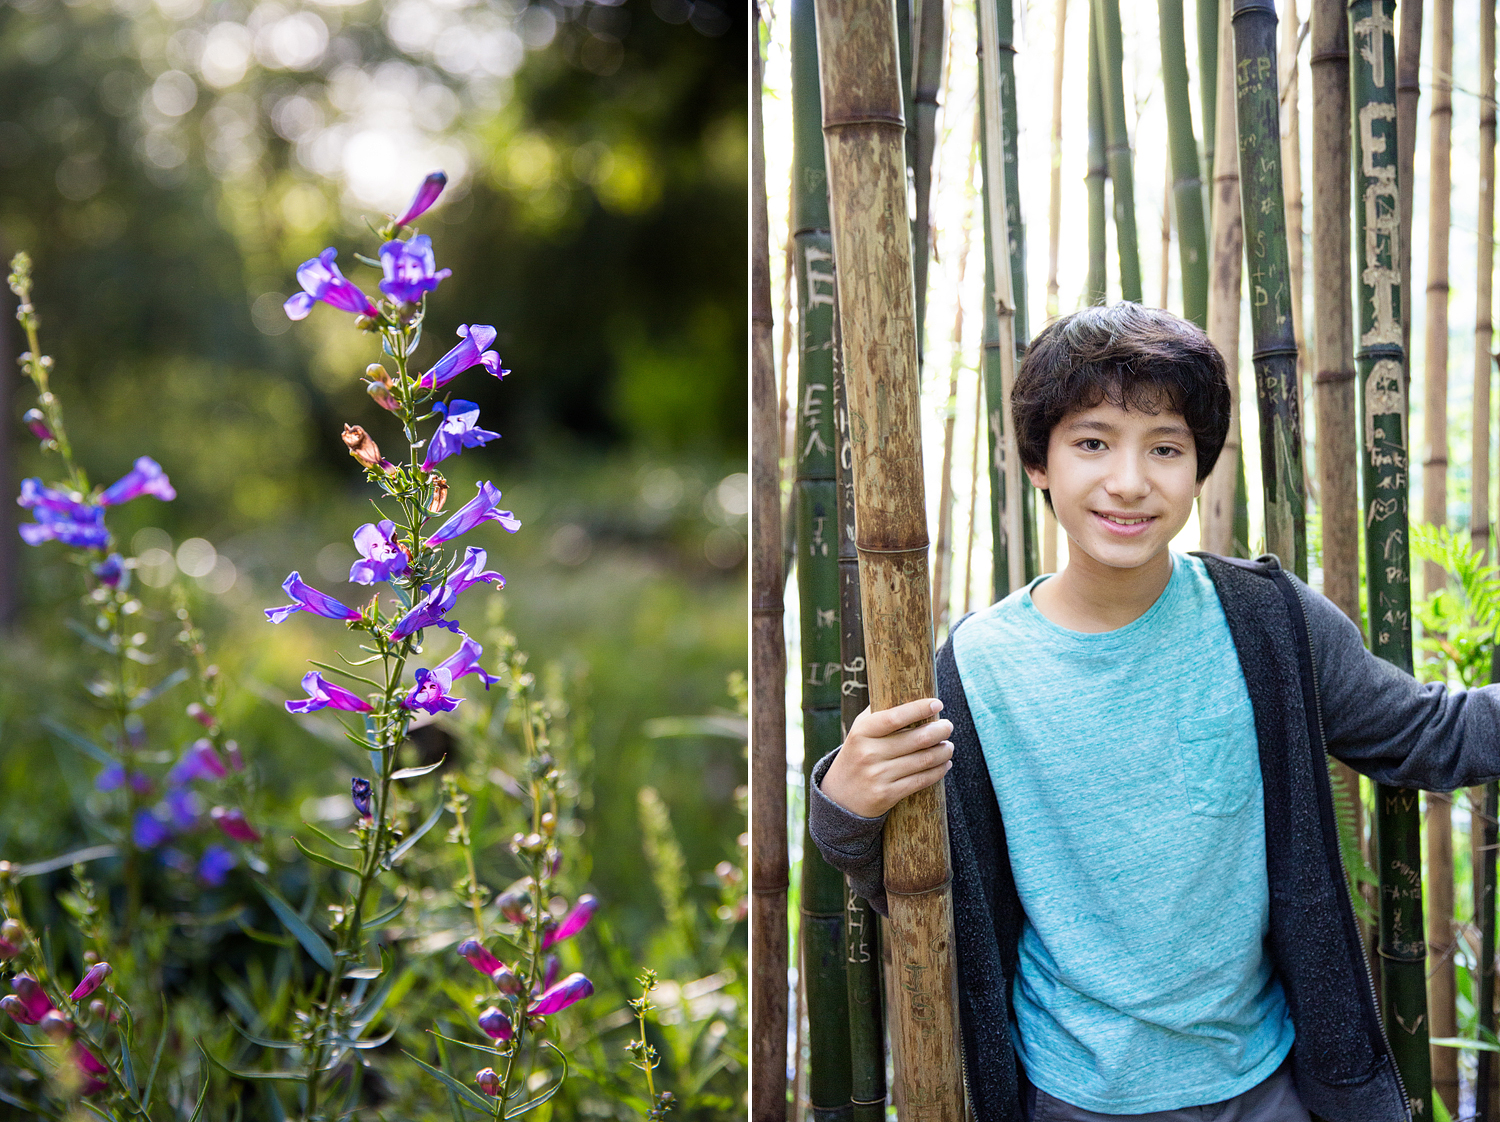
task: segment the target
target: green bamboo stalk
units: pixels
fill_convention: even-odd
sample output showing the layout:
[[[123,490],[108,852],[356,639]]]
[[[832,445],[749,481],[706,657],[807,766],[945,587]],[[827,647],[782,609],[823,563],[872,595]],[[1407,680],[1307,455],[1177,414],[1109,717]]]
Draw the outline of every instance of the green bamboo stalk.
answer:
[[[1204,141],[1203,150],[1203,177],[1206,184],[1211,185],[1213,178],[1217,129],[1218,49],[1220,9],[1219,0],[1197,0],[1197,41],[1199,65],[1199,89]],[[1214,195],[1210,189],[1207,193],[1208,201],[1208,213],[1211,220]]]
[[[1481,839],[1476,849],[1473,884],[1475,922],[1479,925],[1480,937],[1477,996],[1479,1039],[1492,1041],[1496,1029],[1495,994],[1496,892],[1496,848],[1500,841],[1496,826],[1497,817],[1500,813],[1500,784],[1491,782],[1476,790],[1482,790],[1481,805],[1471,817],[1471,827]],[[1495,1069],[1495,1053],[1479,1050],[1475,1087],[1474,1122],[1490,1122],[1496,1105],[1492,1099],[1492,1082]]]
[[[866,900],[845,887],[845,943],[851,1065],[852,1122],[884,1122],[886,1093],[881,964],[877,916]],[[836,479],[839,500],[838,557],[840,599],[841,691],[841,722],[844,733],[869,702],[855,529],[855,507],[852,471],[852,448],[849,433],[842,362],[835,362],[834,403],[837,431]]]
[[[1183,316],[1201,327],[1206,326],[1207,316],[1209,255],[1205,221],[1203,179],[1193,130],[1186,53],[1182,0],[1159,0],[1158,5],[1164,95],[1167,113],[1172,175],[1172,197],[1177,229],[1183,293]]]
[[[1273,0],[1234,0],[1232,21],[1236,66],[1236,111],[1240,139],[1241,209],[1249,280],[1264,498],[1266,546],[1303,579],[1307,577],[1303,449],[1297,390],[1297,349],[1294,337],[1281,163],[1276,29],[1277,21]]]
[[[1375,11],[1384,18],[1389,18],[1388,8],[1395,8],[1400,19],[1396,69],[1396,124],[1397,180],[1400,192],[1400,283],[1403,362],[1408,362],[1411,351],[1411,319],[1412,271],[1411,250],[1413,225],[1415,137],[1420,86],[1419,75],[1423,18],[1423,0],[1391,0],[1387,6],[1383,1]],[[1409,381],[1409,366],[1405,372]]]
[[[927,277],[931,254],[931,220],[930,213],[933,161],[936,142],[936,122],[943,63],[945,37],[943,0],[919,0],[914,50],[915,55],[912,100],[915,117],[908,135],[913,138],[913,178],[915,191],[914,242],[913,260],[919,360],[924,350]]]
[[[1489,439],[1492,368],[1492,304],[1493,300],[1496,116],[1496,0],[1480,0],[1480,94],[1479,195],[1477,215],[1476,298],[1473,367],[1470,534],[1473,547],[1481,557],[1488,557],[1491,531]]]
[[[1124,300],[1142,302],[1142,286],[1135,215],[1131,148],[1128,134],[1123,77],[1123,42],[1119,0],[1093,0],[1091,5],[1096,17],[1095,29],[1099,43],[1107,159],[1112,189],[1122,294]]]
[[[1057,0],[1055,18],[1054,46],[1053,95],[1050,139],[1051,167],[1049,181],[1049,247],[1046,310],[1049,318],[1060,314],[1057,274],[1059,259],[1061,208],[1062,114],[1067,0]]]
[[[1356,360],[1361,432],[1370,650],[1408,673],[1412,671],[1410,562],[1408,546],[1408,471],[1407,406],[1401,314],[1400,189],[1397,176],[1395,47],[1390,12],[1384,0],[1351,0],[1349,7],[1355,186],[1357,307],[1359,318]],[[1411,1109],[1419,1118],[1432,1116],[1422,905],[1420,823],[1416,790],[1377,786],[1375,831],[1380,892],[1379,940],[1385,1027]]]
[[[1103,93],[1096,11],[1091,1],[1089,11],[1087,82],[1088,86],[1087,148],[1088,157],[1086,183],[1088,198],[1088,225],[1089,267],[1085,283],[1084,302],[1091,305],[1101,305],[1107,302],[1106,262],[1107,258],[1107,214],[1105,196],[1105,185],[1108,174],[1104,122]]]
[[[984,236],[985,283],[983,307],[983,342],[980,371],[984,389],[992,540],[992,599],[998,601],[1009,592],[1010,548],[1006,518],[1008,497],[1005,474],[1001,471],[1005,417],[1000,346],[1000,326],[995,297],[995,266],[991,225],[991,166],[988,156],[990,143],[985,100],[982,96],[977,100],[980,123],[981,208]],[[985,61],[981,54],[977,64],[979,84],[983,89]]]
[[[799,324],[799,373],[796,409],[795,472],[796,565],[800,613],[804,772],[809,781],[815,761],[841,744],[839,602],[837,545],[838,507],[835,478],[834,369],[835,274],[829,216],[814,8],[810,0],[793,0],[792,15],[793,144],[798,170],[793,224]],[[800,961],[806,987],[809,1022],[808,1094],[814,1120],[827,1122],[849,1118],[851,1084],[844,945],[844,882],[804,831],[800,901],[801,916]]]

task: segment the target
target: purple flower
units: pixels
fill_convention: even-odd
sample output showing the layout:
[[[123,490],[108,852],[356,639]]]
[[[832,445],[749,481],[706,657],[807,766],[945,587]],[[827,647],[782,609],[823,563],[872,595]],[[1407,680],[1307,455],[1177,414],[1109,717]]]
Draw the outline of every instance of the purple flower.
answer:
[[[520,978],[511,968],[503,964],[493,972],[491,976],[500,992],[509,996],[514,996],[520,993],[523,987]]]
[[[96,789],[102,792],[114,791],[124,785],[125,777],[125,772],[123,765],[117,763],[107,766],[96,778],[95,783]]]
[[[23,421],[36,439],[43,442],[55,439],[54,435],[47,424],[45,416],[41,410],[33,408],[24,413]]]
[[[216,806],[210,810],[210,817],[225,835],[235,840],[245,843],[257,842],[261,840],[261,835],[248,822],[242,810],[238,808],[227,808]]]
[[[443,171],[436,171],[428,175],[418,189],[406,212],[394,223],[397,228],[409,224],[424,213],[434,204],[446,185],[447,177]]]
[[[456,330],[462,341],[443,356],[420,379],[418,384],[425,389],[439,389],[459,374],[476,365],[482,365],[499,379],[510,371],[501,368],[498,353],[487,349],[496,337],[495,327],[488,325],[462,325]]]
[[[415,672],[416,684],[403,700],[402,705],[409,709],[421,709],[430,714],[453,711],[463,699],[450,696],[448,691],[452,688],[452,676],[449,671],[439,668],[431,671],[419,668]]]
[[[164,501],[170,501],[176,498],[176,492],[160,465],[150,457],[142,456],[137,459],[131,470],[108,488],[99,496],[98,503],[103,506],[118,505],[148,494]]]
[[[109,534],[104,525],[104,512],[101,506],[75,501],[67,492],[44,486],[39,478],[23,479],[18,505],[33,512],[34,522],[19,527],[19,532],[28,545],[37,545],[48,540],[57,540],[66,545],[82,548],[101,549],[109,543]]]
[[[101,583],[111,588],[118,587],[124,574],[124,566],[122,556],[117,553],[111,553],[104,561],[92,568],[93,574],[99,579]]]
[[[495,521],[512,534],[521,528],[521,524],[510,511],[496,509],[502,493],[488,481],[479,483],[476,497],[457,510],[425,543],[430,546],[443,544],[475,528],[485,521]]]
[[[482,647],[468,635],[459,632],[462,642],[458,651],[441,662],[437,668],[447,670],[455,682],[469,674],[478,674],[487,689],[501,679],[486,672],[479,664],[478,660],[482,652]]]
[[[70,995],[70,1001],[77,1002],[85,999],[95,992],[103,982],[112,972],[111,966],[106,962],[98,962],[90,968]]]
[[[478,1018],[479,1027],[490,1037],[497,1040],[510,1040],[513,1035],[513,1028],[509,1017],[502,1011],[492,1005],[484,1011]]]
[[[487,1067],[477,1072],[475,1078],[476,1083],[484,1094],[493,1097],[498,1097],[502,1089],[502,1080],[492,1068]]]
[[[488,582],[504,587],[504,576],[496,571],[482,571],[487,558],[486,551],[477,547],[467,547],[463,562],[436,588],[423,587],[428,593],[397,624],[391,635],[392,640],[400,640],[426,627],[440,626],[460,634],[457,623],[443,621],[442,617],[451,609],[460,594],[475,583]]]
[[[269,621],[279,624],[295,612],[305,610],[331,619],[354,620],[361,618],[360,612],[321,592],[304,583],[297,571],[293,571],[283,583],[282,588],[294,600],[295,604],[264,610]]]
[[[177,787],[168,790],[163,802],[173,827],[179,832],[190,830],[196,825],[201,811],[201,800],[190,788]]]
[[[542,945],[545,949],[577,933],[588,923],[598,906],[598,901],[592,894],[585,894],[580,897],[571,911],[564,917],[559,926],[544,937]]]
[[[466,448],[481,446],[490,441],[498,438],[500,434],[477,428],[479,409],[475,403],[455,399],[446,406],[440,402],[433,405],[434,411],[445,414],[445,419],[431,437],[421,471],[430,471],[434,465]]]
[[[228,874],[238,863],[238,859],[229,849],[215,844],[206,848],[197,868],[197,875],[200,881],[212,887],[220,887],[225,881]]]
[[[586,997],[590,996],[594,991],[593,983],[581,973],[576,972],[544,991],[528,1011],[531,1015],[542,1016],[557,1012]]]
[[[54,1008],[52,1003],[36,980],[28,974],[24,973],[15,976],[12,980],[12,987],[15,992],[15,997],[31,1020],[20,1022],[34,1024]]]
[[[473,968],[482,973],[491,976],[505,965],[476,939],[467,939],[458,944],[456,949],[458,954],[466,959]]]
[[[549,954],[544,961],[544,971],[542,985],[542,990],[551,987],[555,982],[560,969],[560,960],[556,954]]]
[[[396,542],[394,522],[386,518],[377,524],[364,524],[353,534],[353,541],[362,558],[351,566],[348,578],[350,582],[369,585],[379,581],[388,581],[406,571],[408,559]]]
[[[146,849],[155,848],[163,844],[171,838],[172,832],[168,825],[152,810],[142,809],[135,816],[132,833],[134,841],[139,848]]]
[[[369,712],[373,708],[367,701],[345,688],[327,681],[315,670],[305,675],[301,682],[302,687],[309,697],[303,700],[289,700],[284,704],[289,713],[303,714],[329,707],[352,712]]]
[[[211,740],[205,737],[197,740],[184,750],[183,754],[167,775],[167,782],[174,786],[180,786],[195,780],[209,780],[222,778],[228,771]]]
[[[16,1023],[24,1025],[35,1025],[41,1018],[33,1018],[23,1002],[14,995],[7,995],[0,999],[0,1006]]]
[[[372,819],[371,805],[372,785],[368,780],[356,776],[351,782],[351,797],[354,808],[364,819]]]
[[[284,309],[290,320],[300,320],[307,317],[316,301],[322,301],[340,310],[359,315],[378,317],[378,309],[360,289],[343,276],[335,262],[337,252],[334,247],[328,247],[316,258],[308,260],[298,267],[296,276],[305,291],[294,295],[285,302]]]
[[[401,303],[417,303],[429,292],[435,290],[441,280],[451,275],[451,269],[435,270],[435,261],[430,238],[420,234],[406,242],[392,240],[381,246],[379,253],[385,277],[379,286],[382,292]]]

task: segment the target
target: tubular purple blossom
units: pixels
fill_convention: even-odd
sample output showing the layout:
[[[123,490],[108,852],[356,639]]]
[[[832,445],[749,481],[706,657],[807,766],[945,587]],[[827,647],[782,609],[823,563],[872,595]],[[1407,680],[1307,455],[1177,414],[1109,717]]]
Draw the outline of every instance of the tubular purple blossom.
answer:
[[[123,503],[148,494],[164,501],[175,500],[176,493],[167,476],[159,464],[148,456],[142,456],[137,459],[131,470],[99,495],[98,503],[105,507]]]
[[[522,924],[531,908],[533,882],[531,877],[524,877],[508,888],[496,898],[495,903],[504,918],[516,925]]]
[[[502,1011],[496,1007],[490,1006],[478,1017],[478,1024],[483,1031],[494,1040],[510,1040],[513,1035],[513,1028],[510,1018]]]
[[[452,273],[450,269],[436,270],[430,237],[418,235],[405,242],[395,239],[382,245],[379,252],[385,279],[378,286],[388,296],[401,303],[416,304]]]
[[[474,529],[485,521],[495,521],[510,533],[516,533],[522,525],[511,512],[497,509],[502,494],[492,483],[486,481],[479,483],[476,497],[457,510],[425,543],[430,546],[442,544]]]
[[[560,960],[556,954],[549,954],[544,961],[543,978],[541,988],[545,990],[554,984],[560,970]]]
[[[446,406],[441,402],[433,404],[434,411],[445,414],[445,418],[429,440],[426,456],[420,469],[429,472],[434,465],[466,448],[477,447],[499,438],[500,434],[478,428],[479,407],[471,402],[455,399]]]
[[[467,939],[457,945],[457,953],[468,961],[473,968],[482,973],[491,976],[505,965],[477,939]]]
[[[562,920],[557,928],[544,938],[543,947],[545,949],[574,935],[588,923],[598,906],[598,900],[592,894],[584,894],[578,900],[573,908]]]
[[[67,492],[46,486],[37,478],[27,478],[22,483],[17,505],[32,511],[35,522],[19,526],[19,532],[26,544],[37,545],[53,539],[78,548],[102,549],[109,543],[109,534],[104,525],[103,507],[78,501]]]
[[[399,640],[427,627],[439,626],[460,634],[457,622],[444,622],[442,617],[452,608],[459,595],[473,585],[481,582],[494,583],[504,588],[504,576],[496,571],[483,571],[487,558],[487,552],[477,547],[467,547],[463,561],[436,589],[425,586],[426,596],[398,622],[391,635],[392,640]]]
[[[555,1013],[593,994],[594,988],[590,980],[581,973],[576,972],[545,990],[528,1011],[531,1015],[540,1016]]]
[[[409,709],[420,709],[430,714],[452,711],[465,699],[453,697],[448,693],[452,687],[452,676],[450,672],[440,668],[433,670],[420,668],[415,671],[416,684],[403,700],[402,705]]]
[[[211,739],[203,736],[184,749],[182,756],[168,773],[167,782],[172,785],[181,785],[197,780],[211,780],[224,777],[228,772]]]
[[[508,966],[502,964],[491,976],[499,992],[508,996],[515,996],[522,992],[523,987],[519,976]]]
[[[388,581],[404,572],[408,562],[406,554],[397,543],[394,521],[387,519],[375,524],[365,523],[353,534],[353,542],[362,559],[351,566],[348,578],[350,582],[369,585],[379,581]]]
[[[74,1026],[72,1020],[58,1010],[54,1009],[43,1016],[40,1022],[40,1027],[44,1033],[54,1040],[59,1041],[67,1039],[72,1034]]]
[[[369,780],[359,777],[354,777],[351,781],[351,797],[354,808],[361,817],[368,820],[372,818],[371,802],[372,794],[372,786]]]
[[[24,1008],[27,1015],[34,1019],[23,1023],[35,1024],[48,1012],[55,1008],[35,978],[28,974],[22,973],[14,977],[11,984],[16,997]]]
[[[459,649],[435,668],[448,670],[455,682],[469,674],[478,674],[487,691],[492,683],[499,682],[499,678],[486,672],[479,664],[479,659],[482,654],[482,647],[468,635],[458,632],[462,642]]]
[[[502,1089],[502,1080],[493,1069],[487,1067],[476,1073],[475,1080],[481,1091],[485,1094],[492,1097],[498,1097]]]
[[[283,583],[282,588],[295,602],[295,604],[264,610],[268,620],[278,624],[296,612],[305,610],[331,619],[356,620],[360,618],[360,612],[321,592],[303,582],[298,571],[293,571]]]
[[[418,189],[406,212],[395,221],[396,229],[411,223],[429,209],[437,200],[447,183],[447,175],[440,170],[428,175]]]
[[[15,957],[20,954],[20,948],[9,940],[0,935],[0,960],[7,960]]]
[[[462,325],[456,330],[462,341],[439,359],[419,380],[419,386],[429,390],[441,388],[458,375],[476,365],[482,365],[497,378],[503,378],[509,371],[501,367],[498,353],[487,349],[496,337],[495,327],[488,325]]]
[[[168,824],[152,810],[140,809],[133,820],[132,835],[137,846],[144,849],[152,849],[162,845],[172,837],[172,831]]]
[[[226,881],[229,872],[238,865],[238,858],[228,848],[215,844],[206,848],[197,866],[196,874],[199,880],[210,887],[219,887]]]
[[[89,969],[70,995],[70,1000],[76,1003],[87,998],[94,993],[103,982],[112,972],[112,968],[108,962],[98,962]]]
[[[16,1023],[24,1025],[36,1025],[41,1017],[33,1017],[22,1000],[14,995],[7,995],[0,999],[0,1006]]]
[[[248,822],[241,808],[225,808],[221,806],[216,806],[210,810],[210,817],[213,821],[226,836],[243,843],[252,843],[261,841],[261,835]]]
[[[23,421],[36,439],[43,442],[56,439],[47,423],[45,416],[41,410],[33,408],[24,413]]]
[[[321,301],[346,312],[378,318],[379,311],[370,299],[356,286],[344,277],[335,262],[337,249],[329,246],[316,258],[308,260],[298,267],[296,276],[304,291],[293,296],[284,303],[284,310],[291,320],[301,320],[307,316],[316,302]]]
[[[310,695],[306,700],[289,700],[284,704],[289,713],[304,714],[328,707],[351,712],[370,712],[373,708],[367,701],[345,688],[327,681],[317,671],[310,671],[301,681],[302,688]]]
[[[111,553],[104,561],[92,567],[93,574],[99,579],[101,583],[111,588],[118,587],[124,575],[125,570],[123,560],[119,553]]]

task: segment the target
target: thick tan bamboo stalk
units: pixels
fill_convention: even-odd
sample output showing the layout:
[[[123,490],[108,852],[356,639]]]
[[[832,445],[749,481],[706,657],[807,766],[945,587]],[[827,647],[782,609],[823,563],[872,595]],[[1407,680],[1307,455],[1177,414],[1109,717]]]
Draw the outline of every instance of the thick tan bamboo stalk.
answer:
[[[1391,15],[1390,8],[1396,8],[1399,19],[1396,66],[1396,86],[1397,178],[1400,194],[1400,269],[1402,345],[1408,383],[1410,379],[1412,284],[1411,244],[1413,225],[1415,134],[1420,91],[1419,74],[1423,20],[1423,0],[1382,0],[1375,7],[1376,18],[1388,22]]]
[[[752,528],[752,841],[752,1016],[759,1027],[752,1048],[754,1122],[786,1122],[787,921],[788,847],[786,824],[785,692],[786,664],[783,636],[783,596],[778,453],[780,443],[770,294],[764,156],[760,106],[761,80],[758,33],[754,38],[752,105]]]
[[[991,63],[1000,55],[999,19],[994,0],[979,0],[980,93],[983,104],[985,183],[984,201],[988,218],[988,259],[994,263],[994,306],[998,324],[1001,408],[989,407],[992,423],[1000,425],[1000,465],[1003,472],[1006,501],[1004,511],[1007,572],[1006,590],[1013,590],[1025,583],[1026,543],[1024,505],[1020,500],[1024,480],[1009,411],[1016,361],[1016,300],[1010,250],[1011,236],[1008,191],[1004,170],[1005,152],[999,68]]]
[[[963,607],[964,615],[972,610],[973,564],[975,550],[978,486],[982,464],[984,460],[982,422],[984,415],[984,383],[982,371],[976,371],[975,413],[971,447],[972,452],[965,560]]]
[[[1061,216],[1062,102],[1067,0],[1056,0],[1053,70],[1053,94],[1051,128],[1051,162],[1049,192],[1049,257],[1046,310],[1049,318],[1059,314],[1058,270]]]
[[[1234,555],[1235,493],[1241,453],[1239,413],[1239,342],[1243,256],[1243,238],[1238,161],[1238,132],[1235,112],[1234,63],[1229,0],[1220,1],[1217,105],[1222,109],[1217,113],[1212,214],[1213,233],[1207,333],[1224,358],[1229,372],[1231,395],[1231,423],[1223,450],[1199,497],[1200,541],[1204,550],[1224,555]]]
[[[1472,546],[1482,557],[1488,554],[1491,530],[1489,441],[1492,368],[1492,313],[1493,291],[1496,118],[1496,0],[1480,0],[1480,99],[1479,202],[1477,218],[1477,274],[1473,370],[1470,533]]]
[[[1432,28],[1432,98],[1429,113],[1429,208],[1424,377],[1423,521],[1439,526],[1446,525],[1448,330],[1448,276],[1451,161],[1453,0],[1434,0]],[[1457,1036],[1454,948],[1454,888],[1450,797],[1443,793],[1426,793],[1426,884],[1429,895],[1429,1012],[1433,1037]],[[1458,1109],[1457,1050],[1434,1046],[1432,1053],[1433,1089],[1455,1117]],[[1424,565],[1424,584],[1429,595],[1447,584],[1446,571],[1430,561]]]
[[[1302,191],[1299,68],[1301,32],[1297,0],[1284,0],[1280,26],[1281,38],[1279,53],[1280,67],[1281,150],[1284,200],[1294,338],[1298,353],[1296,364],[1296,396],[1299,416],[1306,417],[1304,386],[1311,364],[1305,326],[1303,241],[1304,233],[1304,199]]]
[[[825,141],[835,253],[841,273],[838,296],[848,401],[871,706],[877,710],[935,694],[910,239],[908,234],[902,109],[895,29],[889,0],[817,0],[817,14]],[[918,1104],[925,1122],[959,1122],[964,1114],[945,802],[942,784],[934,784],[891,809],[884,832],[884,872],[889,901],[893,967],[902,980],[892,1012],[898,1103]]]

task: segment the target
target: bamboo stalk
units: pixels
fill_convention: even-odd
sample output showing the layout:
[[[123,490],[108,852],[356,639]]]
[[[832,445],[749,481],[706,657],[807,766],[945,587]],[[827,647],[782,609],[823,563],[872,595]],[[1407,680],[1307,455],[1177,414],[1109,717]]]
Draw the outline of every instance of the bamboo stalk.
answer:
[[[992,66],[992,59],[1012,63],[1009,45],[1009,0],[978,0],[980,90],[984,111],[982,119],[985,202],[989,222],[986,228],[987,259],[994,263],[994,306],[998,323],[998,395],[988,391],[996,388],[987,381],[987,406],[992,433],[999,450],[997,469],[1004,477],[1004,530],[1007,562],[1005,593],[1019,587],[1026,582],[1030,541],[1021,484],[1022,475],[1009,410],[1017,353],[1019,311],[1016,300],[1014,234],[1010,224],[1013,212],[1009,196],[1012,178],[1005,165],[1011,151],[1004,129],[1003,91],[1007,69],[1014,86],[1013,69]]]
[[[1312,120],[1312,220],[1314,401],[1318,438],[1317,464],[1321,521],[1324,594],[1357,625],[1360,621],[1359,589],[1357,467],[1351,279],[1349,61],[1346,0],[1313,0],[1310,13],[1310,72],[1313,104],[1319,107]],[[1364,827],[1358,775],[1344,763],[1336,763],[1336,796],[1342,794],[1353,817],[1355,836],[1363,839]]]
[[[796,264],[800,331],[796,453],[796,564],[800,617],[804,774],[809,784],[814,763],[842,742],[840,723],[841,667],[837,546],[838,508],[835,475],[836,438],[833,398],[834,379],[835,265],[829,223],[813,9],[808,0],[793,0],[793,57],[794,147],[799,170],[794,227],[798,248]],[[845,886],[843,876],[826,862],[808,834],[804,833],[800,902],[801,918],[800,961],[806,986],[809,1021],[808,1094],[814,1120],[832,1120],[847,1116],[851,1099],[850,1045],[844,939]]]
[[[1427,282],[1425,322],[1423,500],[1423,520],[1439,527],[1447,524],[1448,272],[1451,163],[1453,0],[1436,0],[1433,10],[1432,99],[1429,114],[1430,143]],[[1426,882],[1428,895],[1430,964],[1428,972],[1430,1023],[1433,1036],[1450,1037],[1457,1035],[1453,872],[1451,799],[1444,793],[1426,793]],[[1449,1047],[1431,1048],[1433,1088],[1453,1116],[1458,1108],[1457,1052]],[[1447,575],[1442,566],[1429,562],[1424,567],[1425,587],[1429,595],[1447,584]]]
[[[1103,94],[1097,12],[1090,0],[1089,17],[1088,70],[1087,171],[1089,268],[1085,283],[1084,302],[1091,305],[1101,305],[1107,302],[1106,260],[1107,256],[1107,213],[1105,197],[1105,183],[1108,175],[1104,123]]]
[[[1356,356],[1361,424],[1370,650],[1408,673],[1412,671],[1410,562],[1408,553],[1406,392],[1400,294],[1400,195],[1397,162],[1396,62],[1390,15],[1384,0],[1353,0],[1349,7],[1351,88],[1356,123],[1353,131],[1359,332]],[[1422,909],[1420,824],[1417,791],[1380,785],[1376,792],[1376,865],[1380,880],[1380,956],[1386,1032],[1414,1114],[1430,1117],[1431,1090]]]
[[[752,129],[752,430],[752,685],[752,937],[754,941],[751,1014],[758,1025],[771,1027],[757,1034],[752,1046],[754,1122],[786,1122],[786,1079],[788,926],[787,922],[788,844],[786,825],[785,697],[786,668],[783,623],[777,399],[770,296],[763,130],[761,116],[761,70],[758,33],[753,44]]]
[[[1307,569],[1302,431],[1296,389],[1298,351],[1293,333],[1283,183],[1280,162],[1279,93],[1276,40],[1277,18],[1273,0],[1234,0],[1232,21],[1237,69],[1236,100],[1242,166],[1241,205],[1251,297],[1251,310],[1267,547],[1305,581]]]
[[[1165,310],[1169,303],[1170,257],[1172,227],[1171,214],[1172,172],[1170,151],[1164,163],[1165,170],[1162,203],[1161,245],[1159,299],[1158,306]]]
[[[1489,452],[1492,367],[1492,328],[1494,237],[1496,119],[1496,23],[1495,0],[1480,0],[1480,98],[1479,203],[1477,217],[1477,246],[1475,332],[1473,370],[1470,533],[1472,546],[1483,557],[1488,555],[1491,535],[1490,480]]]
[[[1215,204],[1212,186],[1216,165],[1217,105],[1220,88],[1219,77],[1220,0],[1197,0],[1197,42],[1199,66],[1199,91],[1204,142],[1202,179],[1210,187],[1206,193],[1208,201],[1206,212],[1211,223]]]
[[[1049,257],[1046,312],[1049,318],[1057,316],[1060,310],[1058,280],[1061,210],[1062,118],[1062,95],[1063,89],[1067,0],[1055,0],[1055,21],[1053,71],[1053,100],[1052,104],[1049,194]]]
[[[1016,501],[1004,475],[1004,420],[1000,322],[996,304],[994,242],[991,225],[992,207],[990,201],[993,177],[988,158],[989,138],[985,97],[978,98],[978,115],[980,122],[980,165],[983,170],[980,184],[984,255],[983,341],[980,372],[986,422],[986,443],[992,541],[991,600],[998,601],[1009,591],[1011,542],[1006,504]],[[977,64],[981,91],[984,86],[985,63],[981,48]]]
[[[984,378],[976,372],[976,390],[974,406],[974,425],[971,444],[971,471],[965,554],[965,567],[963,605],[964,615],[972,610],[973,564],[976,536],[976,520],[980,465],[983,459],[982,444],[982,421],[985,415],[984,402]]]
[[[1305,288],[1303,254],[1304,210],[1301,167],[1301,153],[1299,56],[1302,37],[1296,0],[1284,0],[1282,19],[1280,94],[1282,117],[1281,146],[1293,332],[1297,351],[1295,386],[1299,416],[1306,417],[1304,386],[1312,361],[1309,351],[1305,322],[1304,303]],[[1312,490],[1310,478],[1307,490]]]
[[[1119,0],[1091,0],[1097,18],[1095,28],[1099,41],[1107,159],[1111,183],[1121,282],[1122,298],[1140,303],[1142,299],[1142,291],[1134,201],[1132,159],[1127,124],[1123,78],[1123,44]]]
[[[1201,326],[1206,324],[1209,276],[1209,256],[1204,214],[1202,174],[1193,130],[1183,20],[1182,0],[1158,0],[1163,89],[1167,112],[1172,193],[1179,247],[1184,317]]]
[[[876,914],[867,901],[845,888],[845,936],[851,1067],[851,1122],[884,1122],[886,1097],[881,958]],[[866,705],[868,693],[855,526],[855,500],[850,466],[852,459],[840,348],[835,346],[834,406],[837,432],[836,478],[839,504],[838,559],[840,600],[841,690],[841,723],[844,734]]]
[[[817,0],[826,153],[836,254],[844,278],[838,290],[850,424],[857,535],[871,705],[878,710],[935,693],[910,251],[907,229],[899,72],[889,5],[870,0]],[[893,1019],[897,1104],[918,1104],[925,1121],[960,1122],[965,1108],[960,1065],[949,862],[943,785],[936,784],[905,799],[890,811],[884,833],[884,863],[893,964],[902,979]]]
[[[913,52],[915,57],[912,87],[914,150],[913,176],[915,192],[914,244],[915,300],[920,360],[924,349],[927,278],[932,254],[931,196],[937,131],[938,98],[942,75],[945,38],[943,0],[918,0]]]
[[[1495,997],[1496,891],[1496,851],[1500,838],[1497,834],[1496,821],[1500,811],[1500,784],[1492,782],[1470,792],[1471,806],[1475,792],[1483,792],[1471,818],[1471,826],[1480,840],[1475,852],[1474,915],[1480,934],[1477,977],[1478,987],[1477,997],[1479,1033],[1480,1039],[1493,1038],[1496,1028]],[[1497,1105],[1493,1096],[1493,1084],[1496,1068],[1495,1053],[1479,1051],[1475,1084],[1474,1122],[1491,1122]]]
[[[1389,19],[1389,8],[1397,8],[1400,20],[1396,67],[1396,123],[1397,181],[1400,192],[1400,283],[1403,363],[1410,363],[1412,270],[1411,251],[1413,223],[1415,137],[1419,94],[1419,72],[1423,18],[1423,0],[1390,0],[1388,7],[1383,0],[1377,11],[1385,13],[1383,18]],[[1404,370],[1409,381],[1409,366]]]
[[[1228,0],[1220,0],[1218,82],[1217,102],[1227,110],[1217,115],[1213,193],[1213,245],[1206,331],[1226,362],[1231,393],[1231,418],[1224,448],[1199,497],[1200,544],[1204,550],[1223,555],[1236,554],[1237,486],[1242,469],[1239,411],[1239,340],[1243,262],[1243,227],[1241,211],[1236,114],[1226,109],[1234,100],[1234,62]]]

